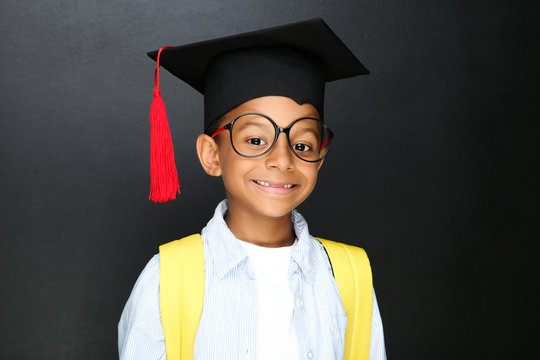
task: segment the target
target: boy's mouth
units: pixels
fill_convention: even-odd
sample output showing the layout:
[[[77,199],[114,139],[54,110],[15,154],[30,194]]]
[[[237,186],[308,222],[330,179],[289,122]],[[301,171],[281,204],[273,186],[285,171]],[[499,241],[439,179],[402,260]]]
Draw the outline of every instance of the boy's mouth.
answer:
[[[261,180],[253,180],[255,183],[261,186],[271,188],[279,188],[288,189],[292,188],[296,186],[296,184],[286,183],[274,183]]]

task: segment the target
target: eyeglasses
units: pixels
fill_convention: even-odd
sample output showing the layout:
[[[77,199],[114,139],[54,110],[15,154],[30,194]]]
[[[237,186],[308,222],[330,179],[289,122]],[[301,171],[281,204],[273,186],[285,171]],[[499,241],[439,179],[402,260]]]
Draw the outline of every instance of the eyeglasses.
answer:
[[[263,114],[257,113],[247,113],[238,116],[230,122],[214,132],[211,136],[213,138],[225,130],[229,130],[231,143],[233,148],[238,155],[248,158],[253,158],[265,155],[271,150],[277,141],[280,133],[285,133],[289,146],[292,151],[299,159],[309,162],[317,162],[323,159],[328,152],[330,142],[333,137],[333,133],[320,119],[308,117],[300,118],[294,121],[286,128],[281,128],[269,117]]]

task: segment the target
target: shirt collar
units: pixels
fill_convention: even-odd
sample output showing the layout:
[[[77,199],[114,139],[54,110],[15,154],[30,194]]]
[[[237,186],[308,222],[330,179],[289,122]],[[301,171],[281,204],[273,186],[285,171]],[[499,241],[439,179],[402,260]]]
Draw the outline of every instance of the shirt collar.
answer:
[[[222,200],[215,209],[214,215],[207,225],[202,231],[205,236],[209,252],[217,274],[221,280],[231,270],[247,259],[248,255],[229,228],[225,222],[224,217],[227,211],[227,200]],[[291,258],[297,264],[308,280],[313,280],[314,243],[314,239],[310,236],[308,227],[304,218],[296,210],[292,210],[291,218],[297,239],[291,250]]]
[[[293,246],[291,253],[291,257],[310,282],[312,282],[314,275],[315,248],[314,243],[316,240],[310,235],[306,220],[303,217],[297,210],[292,210],[291,218],[297,239],[297,240]]]
[[[227,211],[227,200],[222,200],[215,209],[214,215],[202,232],[205,234],[209,252],[216,272],[220,279],[221,279],[231,270],[246,259],[248,255],[239,243],[235,236],[232,233],[225,222],[224,217]]]

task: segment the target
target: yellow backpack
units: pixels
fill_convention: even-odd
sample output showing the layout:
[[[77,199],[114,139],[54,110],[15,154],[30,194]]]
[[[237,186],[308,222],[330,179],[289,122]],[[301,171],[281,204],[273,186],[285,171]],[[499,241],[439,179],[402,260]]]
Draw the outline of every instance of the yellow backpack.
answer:
[[[160,246],[160,302],[161,318],[165,339],[167,360],[193,359],[194,342],[203,307],[204,291],[204,259],[203,246],[200,234],[195,234]],[[360,248],[319,238],[316,239],[323,244],[331,262],[335,279],[338,285],[342,302],[348,318],[345,340],[344,360],[358,359],[369,360],[373,292],[371,268],[365,251]]]

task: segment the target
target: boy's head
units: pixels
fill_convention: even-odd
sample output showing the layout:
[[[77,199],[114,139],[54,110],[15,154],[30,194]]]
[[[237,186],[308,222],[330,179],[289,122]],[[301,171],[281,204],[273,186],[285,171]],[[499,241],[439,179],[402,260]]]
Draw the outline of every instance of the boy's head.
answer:
[[[325,151],[321,140],[324,136],[320,125],[318,112],[313,105],[307,103],[301,105],[292,99],[281,96],[262,96],[248,101],[236,107],[221,118],[218,124],[219,128],[236,121],[227,131],[216,131],[214,137],[204,134],[200,135],[197,140],[197,152],[202,166],[209,175],[222,177],[229,205],[255,216],[272,217],[280,217],[285,215],[305,200],[314,188],[318,171],[322,164]],[[276,134],[273,124],[282,129],[289,129],[288,134],[278,131]]]
[[[229,200],[245,197],[245,202],[255,206],[255,199],[249,198],[250,191],[257,189],[268,195],[265,199],[266,207],[278,213],[286,209],[292,209],[306,198],[313,189],[316,180],[317,172],[328,149],[331,133],[323,122],[325,82],[368,73],[366,69],[346,47],[332,30],[320,18],[307,21],[198,43],[148,53],[158,63],[205,95],[205,135],[199,137],[197,147],[200,160],[206,172],[223,178]],[[257,129],[257,137],[247,133]]]

